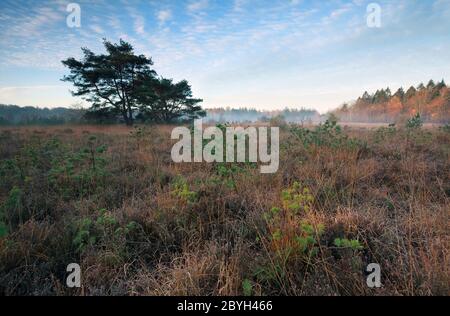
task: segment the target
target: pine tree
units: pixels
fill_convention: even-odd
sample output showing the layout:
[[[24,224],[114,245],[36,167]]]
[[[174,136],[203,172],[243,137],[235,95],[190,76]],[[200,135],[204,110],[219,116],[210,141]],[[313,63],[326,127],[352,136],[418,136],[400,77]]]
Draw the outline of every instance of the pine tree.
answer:
[[[132,125],[136,117],[159,122],[171,122],[177,119],[191,119],[206,115],[199,104],[203,100],[193,98],[191,88],[186,80],[174,84],[172,80],[156,77],[156,72],[149,67],[153,65],[152,59],[141,55],[135,55],[132,45],[121,40],[119,44],[113,44],[105,40],[104,44],[107,54],[97,55],[86,48],[82,49],[84,57],[81,61],[71,58],[61,62],[70,69],[70,75],[64,77],[63,81],[71,82],[77,89],[72,95],[82,97],[87,101],[92,103],[92,107],[87,113],[88,118],[99,120],[114,121],[120,116],[127,125]]]
[[[414,97],[417,91],[412,85],[407,91],[405,97],[407,99],[409,99],[413,97],[413,95]]]
[[[394,95],[394,96],[399,98],[402,102],[405,96],[405,93],[403,88],[401,86],[396,92]]]
[[[417,87],[417,91],[423,91],[425,88],[424,84],[422,83],[420,83]]]
[[[392,94],[390,88],[388,87],[385,91],[387,98],[391,98]]]
[[[184,80],[175,84],[171,79],[160,78],[155,80],[150,80],[146,82],[138,93],[137,99],[142,106],[139,117],[145,121],[160,122],[173,122],[179,120],[190,120],[199,118],[207,115],[198,104],[204,100],[192,98],[192,91],[190,85]]]
[[[145,81],[154,78],[157,73],[150,68],[153,64],[152,59],[141,55],[135,55],[133,48],[130,44],[122,40],[117,45],[105,40],[103,43],[107,53],[98,55],[86,48],[82,48],[83,54],[83,60],[78,60],[70,58],[61,62],[70,69],[70,75],[65,76],[62,80],[72,83],[76,89],[72,94],[83,98],[92,104],[90,112],[94,116],[98,114],[104,114],[110,116],[120,115],[127,125],[132,125],[134,120],[134,112],[138,106],[136,98],[136,92],[140,85]]]
[[[444,80],[441,80],[436,86],[436,87],[439,91],[444,88],[446,88],[446,84]]]

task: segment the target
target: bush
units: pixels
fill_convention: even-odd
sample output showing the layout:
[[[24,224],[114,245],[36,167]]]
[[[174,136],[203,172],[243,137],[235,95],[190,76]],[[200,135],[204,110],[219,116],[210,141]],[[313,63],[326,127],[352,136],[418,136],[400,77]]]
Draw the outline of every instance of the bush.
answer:
[[[173,185],[174,189],[173,188],[172,195],[173,195],[181,200],[191,204],[197,202],[198,198],[198,196],[196,192],[190,190],[189,186],[187,182],[184,178],[180,177],[176,178]]]
[[[0,238],[1,238],[5,237],[8,233],[8,230],[5,222],[4,221],[3,216],[0,220]]]
[[[450,134],[450,124],[447,124],[441,127],[440,128],[443,132],[448,133]]]
[[[28,220],[30,218],[24,214],[23,201],[23,193],[21,189],[15,186],[10,192],[6,200],[3,204],[0,209],[0,227],[3,227],[3,233],[5,234],[7,230],[7,226],[14,227]]]
[[[265,266],[261,266],[256,270],[255,275],[260,282],[274,283],[276,287],[280,287],[290,268],[299,264],[307,266],[312,259],[318,255],[320,239],[324,232],[325,226],[321,223],[311,222],[308,218],[308,213],[312,212],[313,196],[309,193],[309,189],[302,186],[299,182],[295,182],[292,186],[282,192],[281,200],[282,208],[274,207],[263,215],[266,222],[268,235],[262,238],[262,242],[268,251],[269,261]]]
[[[416,114],[416,115],[408,120],[406,124],[406,128],[412,130],[416,130],[422,128],[423,124],[423,121],[420,114]]]
[[[375,143],[380,143],[388,139],[390,139],[397,134],[397,129],[395,126],[395,124],[393,124],[388,127],[381,127],[376,130],[373,137]]]
[[[125,246],[123,241],[127,238],[127,236],[135,231],[137,227],[136,223],[132,221],[122,226],[112,214],[105,209],[101,209],[95,221],[90,218],[83,218],[75,223],[75,234],[73,240],[73,244],[77,252],[82,253],[87,247],[96,245],[103,242],[112,243],[113,248],[121,254],[125,251]]]
[[[349,138],[342,130],[341,126],[338,125],[336,120],[327,120],[326,122],[318,126],[313,130],[311,130],[298,126],[291,127],[290,132],[301,141],[306,148],[310,148],[311,146],[324,147],[330,147],[335,149],[345,147],[355,148],[361,145],[358,141]]]

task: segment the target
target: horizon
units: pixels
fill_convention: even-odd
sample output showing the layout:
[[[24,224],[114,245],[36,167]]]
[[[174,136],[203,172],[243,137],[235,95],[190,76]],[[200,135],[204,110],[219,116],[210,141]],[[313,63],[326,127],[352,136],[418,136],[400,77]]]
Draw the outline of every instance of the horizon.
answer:
[[[155,69],[160,75],[178,80],[187,79],[191,85],[195,96],[204,100],[202,106],[207,109],[222,108],[252,108],[262,111],[305,108],[316,110],[321,114],[355,100],[366,91],[370,93],[389,86],[393,92],[400,87],[416,86],[421,82],[447,80],[450,76],[450,42],[447,37],[450,26],[450,0],[418,1],[379,1],[381,27],[368,27],[368,0],[314,2],[305,0],[258,1],[246,0],[223,1],[213,0],[181,1],[121,1],[105,2],[77,1],[81,9],[81,27],[69,28],[66,22],[68,15],[67,6],[71,1],[60,0],[35,3],[28,1],[16,2],[8,0],[0,4],[0,25],[3,31],[0,37],[0,103],[43,108],[68,107],[81,101],[70,94],[71,85],[59,81],[69,71],[60,64],[64,58],[81,56],[81,47],[87,47],[98,53],[103,51],[101,38],[116,42],[121,38],[131,43],[137,53],[152,57]]]
[[[240,106],[226,106],[208,107],[204,107],[205,112],[206,111],[223,110],[227,111],[238,110],[245,110],[252,111],[254,110],[260,113],[281,112],[286,110],[297,111],[316,111],[319,115],[323,116],[340,109],[345,105],[348,106],[352,106],[356,103],[357,99],[363,96],[362,92],[358,97],[350,101],[342,102],[338,105],[327,110],[322,112],[312,107],[307,107],[303,106],[299,107],[290,107],[264,108]],[[87,104],[82,104],[83,100],[79,103],[76,103],[65,106],[50,106],[28,105],[9,104],[0,102],[0,106],[17,106],[21,108],[25,108],[30,107],[40,109],[59,109],[88,110],[90,106]],[[389,89],[393,93],[401,88],[405,90],[405,91],[411,87],[417,89],[421,84],[425,85],[432,80],[435,83],[443,82],[447,85],[447,81],[445,79],[437,80],[430,79],[429,81],[423,81],[415,85],[407,86],[400,86],[396,89],[392,89],[391,87],[382,88],[377,90],[382,90]],[[369,93],[369,95],[373,95],[376,91],[363,91]]]

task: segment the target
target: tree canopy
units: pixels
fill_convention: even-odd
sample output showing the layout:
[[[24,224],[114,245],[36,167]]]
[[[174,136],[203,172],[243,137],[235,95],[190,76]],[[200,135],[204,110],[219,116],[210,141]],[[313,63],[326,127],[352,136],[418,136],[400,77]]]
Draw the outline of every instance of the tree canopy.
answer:
[[[199,105],[202,100],[192,98],[191,86],[185,80],[174,84],[172,80],[157,77],[156,71],[152,69],[153,63],[152,59],[145,56],[135,54],[132,45],[122,40],[116,45],[104,39],[104,46],[107,54],[95,54],[87,48],[82,48],[83,54],[82,61],[71,57],[61,62],[70,69],[70,74],[64,77],[63,81],[71,82],[76,89],[71,94],[78,96],[91,103],[91,107],[87,114],[91,118],[114,118],[119,117],[128,125],[132,125],[137,117],[147,121],[168,122],[183,118],[188,119],[203,116],[204,112]]]
[[[161,122],[172,122],[181,119],[185,119],[190,120],[205,116],[206,112],[197,104],[203,100],[192,98],[191,88],[186,80],[175,83],[170,79],[159,78],[155,80],[150,80],[143,85],[138,95],[138,99],[142,106],[139,117],[144,121]]]

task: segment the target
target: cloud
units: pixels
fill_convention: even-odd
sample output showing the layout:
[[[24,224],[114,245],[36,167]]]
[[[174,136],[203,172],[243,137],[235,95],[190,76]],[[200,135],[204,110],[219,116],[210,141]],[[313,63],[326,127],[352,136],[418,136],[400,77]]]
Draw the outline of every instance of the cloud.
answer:
[[[162,10],[157,13],[157,18],[160,23],[160,24],[164,24],[172,18],[172,14],[171,10]]]
[[[333,10],[329,15],[322,19],[322,21],[324,24],[328,24],[338,19],[345,14],[351,11],[353,7],[353,4],[351,3],[347,3],[338,8]]]
[[[127,6],[126,8],[132,21],[133,21],[134,32],[139,35],[145,35],[145,19],[142,15],[138,13],[137,9],[131,6]]]
[[[233,9],[236,12],[242,12],[243,10],[244,5],[246,4],[247,0],[234,0]]]
[[[108,19],[108,24],[115,30],[119,32],[121,32],[122,28],[121,23],[118,17],[116,16],[110,16]]]
[[[330,16],[330,17],[335,18],[337,18],[350,11],[350,6],[345,6],[333,11]]]
[[[207,8],[209,4],[209,1],[207,0],[197,0],[188,4],[187,9],[191,12],[199,11],[203,10]]]
[[[400,75],[384,75],[374,68],[374,79],[362,72],[351,88],[371,84],[378,86],[382,79],[403,82],[405,77],[412,81],[426,73],[445,78],[449,68],[449,44],[446,40],[450,23],[450,0],[419,1],[399,0],[392,2],[382,0],[384,30],[367,29],[364,6],[373,0],[334,0],[329,2],[296,0],[265,1],[255,0],[202,0],[176,1],[160,6],[154,1],[129,0],[117,1],[82,1],[82,27],[70,29],[64,24],[68,12],[55,5],[55,1],[68,2],[60,0],[42,0],[32,6],[12,0],[1,0],[0,5],[0,70],[1,84],[11,86],[41,84],[56,84],[66,71],[61,64],[61,60],[70,57],[81,58],[81,47],[88,47],[97,53],[104,51],[100,38],[105,37],[112,41],[122,38],[132,44],[137,52],[152,56],[156,69],[161,75],[179,80],[186,78],[192,83],[195,94],[205,99],[205,104],[209,105],[223,93],[232,106],[246,101],[256,105],[287,101],[286,105],[291,104],[290,100],[275,98],[276,94],[295,92],[296,86],[304,86],[305,93],[294,95],[292,103],[306,104],[305,92],[313,91],[317,98],[311,98],[311,105],[334,102],[323,100],[308,82],[308,77],[315,76],[314,83],[326,92],[335,91],[337,85],[352,84],[349,64],[349,59],[358,60],[362,69],[385,60],[401,62],[404,55],[414,67],[400,66],[394,68]],[[22,88],[0,90],[0,99],[7,97],[10,103],[20,99],[22,104],[51,104],[59,101],[68,88],[59,94],[60,88]],[[267,91],[267,100],[256,100],[255,94],[262,90]],[[349,68],[332,74],[334,63]],[[424,46],[438,48],[440,53],[433,50],[425,50]],[[426,43],[418,44],[417,39],[427,39]],[[255,93],[244,91],[254,86]],[[345,100],[345,96],[339,96],[339,102]]]
[[[135,32],[140,35],[146,34],[145,33],[145,21],[143,17],[141,16],[136,16],[135,19],[135,24],[134,22],[135,28]]]
[[[94,25],[90,25],[90,29],[96,33],[98,34],[102,34],[105,33],[102,27],[96,24],[92,24]]]
[[[57,11],[51,8],[45,7],[41,7],[35,10],[31,10],[29,16],[23,16],[27,12],[16,12],[17,17],[3,15],[2,20],[8,21],[9,19],[12,24],[8,26],[2,24],[2,36],[34,37],[40,35],[41,31],[45,30],[47,26],[49,26],[66,18],[61,14]]]

